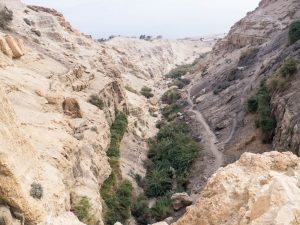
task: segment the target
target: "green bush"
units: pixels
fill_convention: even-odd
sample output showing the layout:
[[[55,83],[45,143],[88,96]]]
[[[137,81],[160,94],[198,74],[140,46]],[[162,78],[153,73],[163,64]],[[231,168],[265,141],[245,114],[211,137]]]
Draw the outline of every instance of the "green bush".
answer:
[[[161,110],[161,112],[164,117],[165,118],[169,121],[170,121],[176,118],[178,112],[180,112],[183,107],[183,105],[179,103],[175,103],[170,105],[169,105],[165,107]]]
[[[286,60],[280,70],[281,75],[285,78],[289,78],[291,76],[297,71],[297,61],[296,61],[293,59],[289,59],[287,60]]]
[[[145,179],[145,192],[147,196],[151,197],[155,197],[162,196],[171,191],[172,187],[172,182],[173,172],[171,168],[175,169],[176,177],[181,179],[186,177],[189,168],[192,163],[197,156],[199,147],[193,140],[190,135],[187,126],[183,123],[174,122],[169,124],[162,127],[155,138],[151,139],[149,142],[149,149],[148,156],[152,163],[147,169],[147,173]],[[181,183],[178,185],[182,185]]]
[[[130,182],[126,180],[119,183],[122,179],[121,174],[119,163],[119,146],[122,139],[125,133],[128,122],[127,117],[124,113],[118,113],[111,127],[111,143],[109,148],[106,154],[110,157],[109,162],[112,169],[112,172],[108,179],[106,179],[101,188],[100,192],[103,199],[106,205],[106,210],[104,214],[104,218],[106,225],[114,225],[115,222],[119,221],[123,223],[129,218],[130,214],[130,210],[132,198],[132,186]]]
[[[135,218],[138,223],[138,224],[145,225],[149,224],[151,220],[151,217],[149,205],[149,201],[147,197],[143,194],[140,194],[135,201],[132,208],[132,214]]]
[[[125,222],[130,216],[130,210],[132,203],[132,189],[133,191],[132,185],[129,180],[124,180],[119,186],[116,191],[111,194],[112,195],[107,195],[104,199],[107,208],[104,215],[105,224],[108,225],[113,225],[118,221],[122,223],[126,223]]]
[[[189,64],[185,65],[178,66],[177,68],[176,68],[170,71],[166,76],[166,77],[174,79],[180,78],[185,75],[190,71],[191,65]]]
[[[126,90],[135,94],[139,95],[138,91],[136,90],[130,86],[126,85],[125,88]]]
[[[43,189],[41,185],[42,184],[36,183],[32,183],[31,186],[30,194],[33,198],[37,199],[41,199],[43,195]]]
[[[291,44],[293,44],[299,40],[300,38],[300,21],[295,21],[291,23],[289,27],[289,40]]]
[[[140,94],[144,96],[149,99],[150,98],[154,96],[152,92],[152,89],[148,87],[143,87],[140,92]]]
[[[160,129],[167,124],[166,123],[164,120],[159,120],[161,121],[157,121],[156,126],[157,129]]]
[[[91,206],[88,198],[84,196],[79,199],[75,205],[72,211],[74,212],[74,213],[78,218],[81,222],[88,224],[90,223],[91,219],[89,212],[90,212]]]
[[[174,89],[171,89],[164,93],[161,99],[163,103],[168,104],[173,104],[177,102],[181,97],[181,95],[178,90]]]
[[[104,106],[104,103],[102,99],[99,99],[101,98],[97,95],[94,94],[90,96],[88,100],[88,102],[102,110]]]
[[[159,166],[156,165],[152,167],[154,168],[149,169],[145,179],[145,192],[148,197],[155,197],[162,196],[168,192],[172,189],[172,180],[170,168],[168,168],[164,165],[171,165],[167,162],[164,163],[166,164],[160,163],[163,165]]]
[[[151,209],[151,214],[153,218],[155,218],[156,221],[160,221],[168,217],[172,212],[173,211],[170,198],[171,198],[171,193],[169,193],[165,196],[162,196],[164,197],[158,199],[155,204]]]
[[[186,85],[190,84],[190,80],[186,79],[179,78],[175,80],[172,84],[172,85],[176,86],[180,89],[184,88]]]
[[[120,142],[125,134],[128,123],[127,116],[123,113],[118,113],[112,125],[110,130],[111,134],[111,141],[109,149],[108,148],[107,155],[110,157],[114,157],[112,156],[119,157],[119,146]]]
[[[256,126],[260,128],[262,131],[262,138],[263,142],[268,143],[272,141],[274,135],[274,131],[276,127],[276,121],[272,114],[271,103],[270,104],[271,99],[265,81],[263,81],[260,86],[260,87],[257,92],[256,95],[251,97],[248,102],[248,110],[249,108],[249,101],[252,102],[250,108],[251,106],[250,110],[254,110],[256,108],[257,115]],[[257,101],[257,105],[255,108],[255,101]]]
[[[258,104],[256,96],[252,96],[248,99],[247,103],[247,107],[249,112],[253,113],[257,112]]]
[[[5,7],[3,7],[5,8],[0,11],[0,27],[3,29],[7,29],[8,27],[8,26],[13,19],[13,12]]]

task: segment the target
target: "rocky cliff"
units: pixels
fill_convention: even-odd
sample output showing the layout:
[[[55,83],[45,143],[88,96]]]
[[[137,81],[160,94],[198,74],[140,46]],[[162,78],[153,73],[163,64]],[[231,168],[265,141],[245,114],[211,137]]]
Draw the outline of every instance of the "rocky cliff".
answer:
[[[210,54],[196,65],[196,72],[189,77],[194,79],[194,84],[190,91],[197,109],[203,116],[217,140],[215,144],[219,151],[224,153],[224,165],[238,159],[242,153],[247,152],[259,153],[272,150],[289,150],[297,152],[299,148],[299,141],[297,137],[299,116],[297,106],[298,87],[296,88],[299,78],[297,73],[285,83],[290,87],[281,92],[269,92],[271,99],[271,111],[277,122],[274,137],[269,144],[263,143],[261,138],[262,133],[255,125],[256,116],[250,113],[247,108],[247,100],[256,93],[262,81],[276,77],[285,63],[289,59],[299,60],[299,41],[290,46],[288,32],[290,23],[300,19],[300,1],[275,1],[267,0],[261,2],[258,8],[248,13],[246,17],[235,24],[227,35],[216,44]],[[198,163],[204,160],[215,161],[214,157],[207,147]],[[207,174],[201,178],[203,182],[197,186],[202,188],[207,178]],[[198,135],[203,136],[197,129],[198,125],[193,128]],[[206,170],[207,164],[202,168]]]
[[[148,113],[149,106],[146,99],[125,89],[125,85],[133,85],[133,81],[127,82],[125,77],[149,78],[154,75],[162,79],[165,72],[179,64],[193,61],[201,53],[210,49],[211,44],[200,41],[170,41],[151,42],[127,39],[118,39],[105,43],[100,43],[76,31],[56,10],[40,7],[26,6],[18,0],[5,0],[0,3],[1,10],[5,7],[13,12],[13,18],[7,29],[0,29],[0,78],[1,90],[0,94],[1,114],[0,143],[0,223],[11,224],[82,224],[72,213],[82,198],[87,198],[90,209],[89,213],[93,218],[91,224],[102,224],[102,201],[99,193],[100,187],[111,171],[106,153],[110,140],[110,127],[117,111],[131,113],[131,127],[128,132],[129,150],[135,147],[131,131],[140,132],[137,136],[144,137],[140,131],[147,132],[149,120],[153,119]],[[101,106],[95,106],[88,101],[92,95],[101,100]],[[139,129],[133,126],[134,121],[140,121]],[[138,43],[145,48],[132,49]],[[156,61],[147,67],[151,60]],[[135,87],[140,91],[141,85]],[[140,140],[144,145],[146,139]],[[139,112],[139,107],[144,110]],[[136,58],[129,56],[134,54]]]
[[[291,43],[289,39],[289,27],[291,23],[300,19],[300,2],[291,0],[283,1],[262,0],[257,8],[233,26],[227,36],[217,42],[212,51],[195,66],[195,72],[188,76],[194,80],[187,92],[192,98],[198,116],[191,114],[191,110],[187,110],[194,133],[199,136],[204,148],[201,155],[194,164],[191,173],[189,189],[192,195],[199,193],[199,197],[194,206],[188,208],[186,214],[175,225],[192,224],[202,225],[209,224],[299,224],[299,186],[298,182],[299,164],[299,158],[295,155],[299,153],[299,111],[298,107],[299,57],[300,42]],[[259,106],[258,113],[253,114],[249,108],[249,99],[258,99],[265,95],[264,106]],[[264,140],[264,132],[263,127],[268,120],[272,122],[272,129],[268,140]],[[237,160],[237,162],[214,172],[220,163],[221,157],[222,167]],[[260,153],[272,151],[291,151],[287,153],[272,152],[257,155],[244,152]],[[293,65],[287,76],[285,71],[290,63]],[[259,113],[263,112],[264,119],[260,122]],[[268,107],[268,112],[262,110],[262,107]],[[203,116],[202,121],[195,118]],[[211,141],[206,141],[209,136]]]

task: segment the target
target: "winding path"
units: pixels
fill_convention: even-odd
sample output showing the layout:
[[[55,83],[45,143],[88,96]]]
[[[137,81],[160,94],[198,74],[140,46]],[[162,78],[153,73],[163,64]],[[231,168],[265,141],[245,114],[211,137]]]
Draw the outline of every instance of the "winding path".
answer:
[[[194,110],[194,104],[191,98],[191,94],[190,92],[193,86],[191,85],[187,90],[188,98],[187,100],[190,107],[188,111],[195,115],[194,119],[202,125],[204,129],[203,129],[201,133],[202,135],[202,144],[204,148],[211,152],[214,158],[213,163],[210,165],[206,165],[206,169],[204,171],[200,171],[201,168],[197,168],[200,170],[198,171],[194,171],[196,176],[195,177],[191,179],[190,184],[191,182],[191,192],[195,193],[199,190],[199,186],[203,183],[203,179],[206,179],[212,175],[217,169],[223,165],[224,161],[224,157],[223,153],[219,150],[218,145],[218,141],[216,136],[209,126],[200,111]],[[198,176],[200,175],[200,172],[202,176]]]

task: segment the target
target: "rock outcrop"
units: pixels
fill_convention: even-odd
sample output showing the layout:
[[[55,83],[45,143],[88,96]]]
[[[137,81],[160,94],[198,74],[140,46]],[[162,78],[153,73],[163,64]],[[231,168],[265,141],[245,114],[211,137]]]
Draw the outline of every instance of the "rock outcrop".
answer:
[[[219,169],[209,180],[196,204],[188,208],[186,214],[173,225],[262,225],[275,225],[288,224],[290,225],[299,224],[300,212],[300,190],[299,186],[300,170],[300,159],[291,153],[285,153],[271,152],[260,155],[245,153],[238,161],[224,168]]]
[[[171,202],[174,210],[178,210],[184,207],[191,205],[193,202],[193,201],[190,196],[186,193],[176,193],[171,196]]]
[[[2,53],[9,57],[14,58],[18,58],[22,57],[25,53],[24,46],[22,39],[16,39],[13,37],[9,35],[4,36],[6,37],[0,37],[0,49]]]

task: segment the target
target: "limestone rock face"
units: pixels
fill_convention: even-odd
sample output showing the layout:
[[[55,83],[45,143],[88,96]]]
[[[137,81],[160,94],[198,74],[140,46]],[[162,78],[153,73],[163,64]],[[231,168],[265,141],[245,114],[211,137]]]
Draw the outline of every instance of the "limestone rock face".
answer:
[[[237,162],[219,170],[210,178],[207,185],[201,194],[196,204],[188,208],[186,214],[177,222],[172,225],[262,225],[279,225],[283,224],[290,225],[299,224],[300,208],[300,190],[299,186],[300,170],[300,158],[291,153],[268,152],[261,155],[257,154],[245,153]]]

